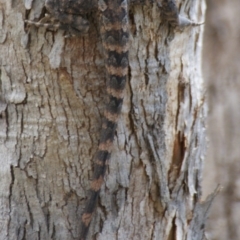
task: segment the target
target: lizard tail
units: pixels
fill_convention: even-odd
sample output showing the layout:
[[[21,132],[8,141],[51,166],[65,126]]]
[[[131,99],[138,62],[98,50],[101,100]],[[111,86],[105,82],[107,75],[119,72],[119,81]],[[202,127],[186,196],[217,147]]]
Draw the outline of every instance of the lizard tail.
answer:
[[[128,73],[128,59],[129,41],[128,5],[127,0],[100,0],[98,6],[101,13],[101,33],[103,45],[105,51],[106,71],[108,81],[107,86],[107,92],[109,96],[109,100],[104,113],[104,117],[100,136],[100,140],[97,152],[94,159],[94,171],[90,189],[90,197],[88,200],[81,219],[81,231],[80,240],[84,240],[86,239],[93,213],[95,209],[102,184],[104,180],[104,177],[110,156],[118,121],[121,111],[123,100],[124,91]]]

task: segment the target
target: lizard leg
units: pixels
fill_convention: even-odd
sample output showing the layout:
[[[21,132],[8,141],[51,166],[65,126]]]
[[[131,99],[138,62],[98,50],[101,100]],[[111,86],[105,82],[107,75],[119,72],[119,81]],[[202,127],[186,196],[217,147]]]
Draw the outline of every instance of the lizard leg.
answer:
[[[56,30],[61,29],[67,32],[67,35],[65,36],[78,36],[87,33],[88,29],[89,29],[89,25],[88,21],[80,16],[77,17],[75,16],[63,14],[60,20],[67,19],[75,19],[74,24],[75,22],[75,26],[70,23],[64,22],[54,18],[49,14],[45,14],[44,19],[43,17],[40,21],[36,21],[26,20],[24,21],[30,25],[33,25],[37,27],[44,27],[50,30]]]
[[[130,0],[130,5],[135,5],[140,4],[144,5],[145,4],[151,4],[155,2],[156,2],[159,7],[161,11],[161,16],[163,21],[170,25],[170,26],[174,28],[178,27],[181,28],[189,26],[198,26],[204,23],[197,23],[179,14],[178,8],[177,8],[176,4],[176,0]]]
[[[89,26],[89,22],[84,17],[87,13],[94,10],[97,6],[97,0],[91,0],[85,1],[83,0],[73,1],[46,0],[45,6],[49,14],[46,14],[44,18],[37,22],[28,20],[24,21],[31,25],[46,27],[47,29],[54,30],[61,29],[67,32],[67,36],[78,36],[87,33]]]

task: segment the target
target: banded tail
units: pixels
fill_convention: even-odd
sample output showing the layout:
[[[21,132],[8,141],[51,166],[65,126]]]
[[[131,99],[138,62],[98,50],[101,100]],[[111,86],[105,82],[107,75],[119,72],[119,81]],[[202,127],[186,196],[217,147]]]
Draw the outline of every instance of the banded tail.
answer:
[[[91,183],[90,194],[90,198],[89,198],[81,218],[81,227],[80,240],[84,240],[86,239],[93,213],[95,209],[100,191],[104,178],[108,162],[110,158],[116,127],[117,129],[117,124],[122,107],[124,91],[126,83],[128,71],[129,29],[128,16],[128,0],[99,0],[98,5],[101,15],[101,33],[103,45],[105,52],[105,60],[107,79],[107,92],[109,96],[109,100],[104,113],[104,117],[101,130],[99,146],[94,160],[94,168],[93,179]]]

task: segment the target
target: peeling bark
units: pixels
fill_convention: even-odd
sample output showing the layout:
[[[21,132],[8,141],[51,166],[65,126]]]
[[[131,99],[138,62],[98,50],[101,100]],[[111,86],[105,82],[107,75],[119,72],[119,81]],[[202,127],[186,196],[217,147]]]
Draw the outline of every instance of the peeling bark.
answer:
[[[79,221],[83,207],[87,199],[92,167],[92,158],[97,147],[99,132],[105,99],[105,74],[101,42],[97,27],[97,17],[93,14],[89,16],[91,25],[89,33],[84,37],[65,39],[62,31],[52,32],[42,28],[24,29],[24,18],[35,19],[41,15],[43,3],[25,1],[25,7],[20,3],[2,3],[2,31],[6,35],[1,37],[1,101],[2,111],[0,120],[1,128],[0,158],[2,162],[0,191],[1,195],[0,209],[1,221],[0,239],[77,239],[79,235]],[[112,156],[105,182],[91,227],[89,239],[182,239],[195,240],[204,238],[204,225],[209,207],[216,193],[212,194],[205,202],[201,202],[201,188],[202,168],[206,146],[205,139],[205,120],[206,114],[201,67],[202,34],[204,26],[187,28],[182,32],[173,32],[161,23],[159,9],[155,6],[137,6],[131,9],[131,25],[132,39],[130,55],[130,77],[127,87],[121,119],[118,128]],[[188,0],[181,3],[180,8],[181,13],[188,13],[188,17],[197,22],[203,22],[205,7],[204,1],[198,0],[192,1]]]

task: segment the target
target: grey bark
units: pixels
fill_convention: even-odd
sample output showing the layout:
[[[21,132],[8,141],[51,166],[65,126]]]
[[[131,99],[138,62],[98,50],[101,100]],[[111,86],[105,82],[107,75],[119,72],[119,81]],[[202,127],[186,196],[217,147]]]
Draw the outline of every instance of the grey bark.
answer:
[[[93,14],[89,16],[91,25],[89,33],[84,37],[65,39],[61,31],[53,32],[32,27],[28,30],[24,26],[25,15],[31,20],[39,17],[44,3],[37,1],[25,1],[25,7],[22,3],[1,1],[1,6],[1,120],[0,153],[1,167],[0,171],[1,181],[0,217],[1,221],[0,239],[77,239],[79,234],[79,219],[87,198],[92,169],[92,158],[97,147],[101,115],[104,109],[105,95],[105,83],[104,64],[100,38],[97,25],[97,16]],[[193,28],[189,27],[182,32],[173,32],[161,23],[159,9],[155,6],[137,6],[132,9],[131,22],[132,41],[130,55],[130,78],[127,86],[122,115],[117,132],[112,157],[91,228],[89,239],[180,239],[195,240],[204,238],[204,225],[214,194],[209,196],[206,201],[201,201],[201,190],[202,168],[206,146],[205,139],[205,124],[206,110],[204,101],[203,80],[201,72],[201,58],[203,26]],[[205,9],[205,2],[200,0],[192,1],[181,2],[180,12],[198,23],[203,21]]]
[[[239,173],[240,169],[239,161],[240,151],[239,145],[240,133],[239,122],[240,124],[240,110],[239,112],[240,100],[239,96],[240,88],[239,80],[240,72],[239,64],[240,62],[239,45],[240,39],[240,28],[239,30],[240,20],[238,17],[240,9],[240,2],[236,0],[229,1],[225,0],[209,0],[208,5],[206,19],[206,28],[204,42],[203,63],[203,71],[205,76],[208,89],[209,115],[208,122],[208,129],[209,145],[206,163],[203,186],[204,186],[204,195],[208,194],[219,183],[222,187],[222,191],[216,199],[211,212],[209,220],[207,224],[208,235],[210,240],[225,240],[227,239],[236,240],[240,239],[239,217],[240,215],[240,177]]]

